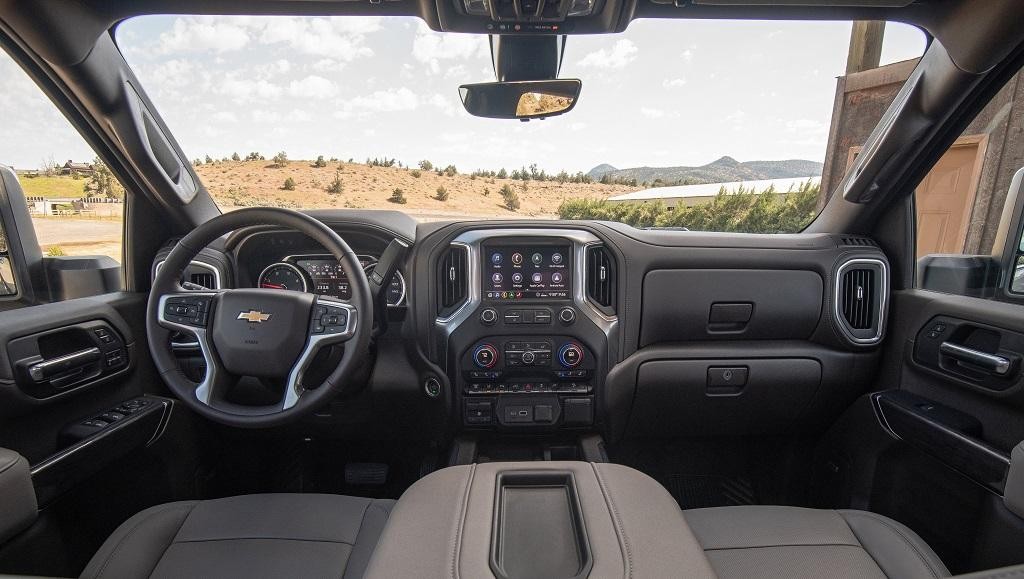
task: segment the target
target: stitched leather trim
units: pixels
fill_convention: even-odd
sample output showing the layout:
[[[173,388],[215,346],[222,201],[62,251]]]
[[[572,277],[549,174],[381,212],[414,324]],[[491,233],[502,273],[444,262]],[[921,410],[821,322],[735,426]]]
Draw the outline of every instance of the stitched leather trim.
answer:
[[[464,487],[457,520],[457,526],[452,549],[451,576],[454,579],[458,579],[459,575],[459,561],[461,550],[461,541],[467,513],[468,509],[468,504],[473,481],[475,477],[476,465],[475,462],[469,470]]]
[[[621,550],[627,564],[626,571],[626,577],[633,578],[633,569],[632,552],[630,544],[613,498],[609,489],[606,485],[600,471],[595,463],[590,463],[611,516],[616,528]]]
[[[930,560],[922,552],[916,542],[911,539],[907,536],[897,527],[893,525],[886,519],[875,514],[866,511],[860,512],[853,512],[849,511],[841,512],[837,512],[847,525],[855,536],[857,536],[856,532],[847,520],[847,516],[854,517],[862,517],[873,521],[888,529],[898,536],[915,554],[934,579],[937,579],[943,575],[935,568]],[[864,550],[879,564],[872,554],[865,548]],[[885,573],[884,569],[881,570]]]
[[[131,528],[118,542],[105,559],[103,564],[94,576],[97,578],[102,576],[110,562],[114,560],[116,556],[130,537],[145,524],[151,521],[156,515],[163,514],[170,511],[186,509],[188,513],[182,520],[173,538],[164,548],[160,556],[156,560],[150,570],[150,574],[156,568],[166,551],[173,543],[192,510],[193,510],[197,503],[190,503],[185,505],[177,504],[154,510],[138,521]]]

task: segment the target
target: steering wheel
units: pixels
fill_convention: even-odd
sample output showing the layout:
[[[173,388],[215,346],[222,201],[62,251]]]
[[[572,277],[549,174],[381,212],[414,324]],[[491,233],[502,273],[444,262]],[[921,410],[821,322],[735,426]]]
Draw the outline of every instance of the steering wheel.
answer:
[[[287,423],[307,415],[340,391],[368,351],[373,323],[372,297],[368,281],[355,253],[337,233],[312,217],[290,210],[274,208],[246,208],[218,216],[195,228],[178,242],[156,273],[147,307],[147,339],[156,368],[171,391],[194,411],[214,421],[231,426],[252,428],[271,427]],[[242,227],[274,225],[306,234],[337,258],[349,282],[352,297],[346,302],[297,291],[262,289],[187,290],[179,283],[185,269],[200,250],[219,237]],[[276,404],[258,407],[226,401],[227,390],[239,376],[285,379],[284,397]],[[168,340],[172,331],[189,333],[196,338],[207,367],[201,383],[190,381],[179,367]],[[317,353],[325,346],[345,343],[344,352],[336,366],[321,385],[303,383],[303,377]]]

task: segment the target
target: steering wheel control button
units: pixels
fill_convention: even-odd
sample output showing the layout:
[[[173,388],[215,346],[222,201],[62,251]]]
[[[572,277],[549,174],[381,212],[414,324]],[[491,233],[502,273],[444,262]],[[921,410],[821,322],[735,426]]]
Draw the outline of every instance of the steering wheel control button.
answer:
[[[582,362],[584,354],[582,348],[578,343],[570,342],[563,345],[560,349],[558,355],[559,362],[566,368],[574,368]]]
[[[493,325],[497,320],[498,316],[497,311],[493,308],[486,308],[481,311],[480,316],[480,320],[482,324],[487,325]]]
[[[559,315],[559,320],[562,324],[566,325],[570,325],[574,323],[576,319],[576,313],[574,309],[570,307],[565,307],[560,310]]]
[[[485,369],[491,369],[497,362],[498,355],[496,350],[491,344],[480,344],[474,351],[472,357],[475,364],[479,367]]]
[[[211,302],[211,296],[173,296],[166,299],[163,315],[165,320],[175,323],[198,327],[204,327],[208,324]]]
[[[346,332],[348,321],[348,314],[345,309],[331,306],[324,308],[328,311],[319,319],[320,324],[323,328],[323,333],[328,334],[337,334]]]

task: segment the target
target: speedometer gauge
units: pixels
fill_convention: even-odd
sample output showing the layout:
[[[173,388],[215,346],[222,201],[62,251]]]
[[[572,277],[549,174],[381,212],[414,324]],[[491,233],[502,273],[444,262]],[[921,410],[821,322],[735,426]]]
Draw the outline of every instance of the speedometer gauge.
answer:
[[[283,262],[272,264],[263,270],[258,279],[258,287],[268,289],[288,290],[304,292],[308,292],[308,287],[305,274],[298,268],[291,264]]]

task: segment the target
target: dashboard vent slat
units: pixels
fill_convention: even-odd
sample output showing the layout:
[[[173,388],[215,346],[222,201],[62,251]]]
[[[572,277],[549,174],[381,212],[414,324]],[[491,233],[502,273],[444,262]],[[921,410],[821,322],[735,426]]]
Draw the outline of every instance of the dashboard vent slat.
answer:
[[[216,289],[216,283],[214,274],[207,272],[192,272],[189,276],[189,281],[194,284],[201,286],[208,289]]]
[[[589,300],[603,309],[608,313],[614,313],[616,281],[615,263],[610,254],[603,246],[596,246],[588,249],[586,253],[586,293]]]
[[[443,316],[453,312],[467,300],[469,279],[468,274],[468,256],[465,247],[452,246],[445,252],[440,261],[438,276],[440,288],[439,294],[441,298],[439,306],[439,314]]]

